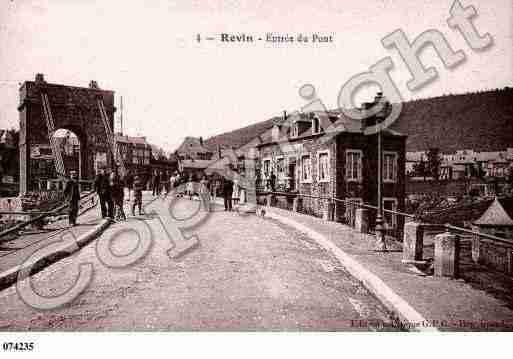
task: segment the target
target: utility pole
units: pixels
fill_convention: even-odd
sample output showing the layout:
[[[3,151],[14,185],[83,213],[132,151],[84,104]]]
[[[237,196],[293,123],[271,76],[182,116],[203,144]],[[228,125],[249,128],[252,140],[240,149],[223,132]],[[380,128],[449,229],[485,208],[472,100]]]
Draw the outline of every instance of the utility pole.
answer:
[[[383,192],[382,194],[383,187],[382,158],[383,154],[382,143],[383,140],[382,135],[382,123],[387,115],[388,104],[386,100],[382,95],[382,93],[378,93],[375,99],[375,104],[379,105],[381,103],[382,108],[380,110],[376,115],[378,128],[377,138],[378,146],[378,169],[377,204],[377,213],[375,230],[376,232],[376,239],[375,250],[384,252],[387,251],[385,240],[385,236],[383,222]]]
[[[120,133],[122,137],[123,135],[123,96],[121,96],[120,103]]]

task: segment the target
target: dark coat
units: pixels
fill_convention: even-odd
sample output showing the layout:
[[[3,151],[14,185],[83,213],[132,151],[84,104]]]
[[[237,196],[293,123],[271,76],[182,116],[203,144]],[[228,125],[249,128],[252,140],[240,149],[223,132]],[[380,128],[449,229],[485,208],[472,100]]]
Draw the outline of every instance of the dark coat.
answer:
[[[222,186],[224,194],[229,194],[233,193],[233,183],[230,179],[224,178],[223,179]]]
[[[111,188],[109,179],[107,175],[104,175],[100,174],[96,176],[94,183],[94,189],[98,194],[99,195],[103,197],[112,195],[111,194]]]
[[[124,184],[122,178],[118,176],[114,176],[111,183],[111,187],[112,197],[115,202],[122,202],[124,195]]]
[[[70,205],[74,205],[79,203],[80,197],[79,186],[77,181],[73,179],[71,179],[67,181],[64,191],[64,194],[67,200],[69,201]]]

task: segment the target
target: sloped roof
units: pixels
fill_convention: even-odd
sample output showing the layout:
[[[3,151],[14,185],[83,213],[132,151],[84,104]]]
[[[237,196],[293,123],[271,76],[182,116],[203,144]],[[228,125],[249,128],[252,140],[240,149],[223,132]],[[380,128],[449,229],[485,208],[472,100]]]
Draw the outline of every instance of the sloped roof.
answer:
[[[148,146],[150,146],[150,145],[147,141],[145,136],[124,136],[116,133],[115,138],[117,142],[120,142],[132,144],[140,144]]]
[[[200,169],[206,169],[214,161],[210,160],[182,160],[180,161],[179,162],[179,167],[183,169],[189,168]]]
[[[272,128],[277,121],[281,121],[282,117],[273,117],[273,118],[251,125],[238,129],[211,137],[205,140],[204,145],[212,151],[216,151],[219,144],[223,148],[238,148],[252,140],[252,139],[261,135]]]
[[[187,136],[182,143],[176,150],[175,152],[179,153],[186,152],[212,152],[205,144],[205,142],[202,146],[201,142],[202,140],[198,137]]]
[[[495,226],[513,226],[513,198],[506,198],[500,199],[496,198],[488,208],[479,219],[474,222],[476,225]]]

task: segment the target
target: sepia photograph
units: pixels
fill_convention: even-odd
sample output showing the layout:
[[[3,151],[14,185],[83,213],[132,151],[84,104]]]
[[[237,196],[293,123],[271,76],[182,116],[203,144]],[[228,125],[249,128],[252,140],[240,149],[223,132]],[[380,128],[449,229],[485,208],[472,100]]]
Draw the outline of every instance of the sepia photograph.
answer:
[[[89,342],[77,355],[147,355],[160,353],[149,346],[176,345],[173,355],[192,357],[213,356],[215,347],[223,357],[299,356],[304,357],[339,354],[343,345],[357,346],[345,356],[360,356],[364,349],[397,357],[407,332],[416,332],[406,351],[412,354],[435,338],[454,348],[465,347],[471,355],[503,355],[493,341],[481,352],[472,347],[472,338],[510,339],[513,328],[513,3],[509,0],[203,0],[1,0],[0,15],[0,356],[66,357]]]

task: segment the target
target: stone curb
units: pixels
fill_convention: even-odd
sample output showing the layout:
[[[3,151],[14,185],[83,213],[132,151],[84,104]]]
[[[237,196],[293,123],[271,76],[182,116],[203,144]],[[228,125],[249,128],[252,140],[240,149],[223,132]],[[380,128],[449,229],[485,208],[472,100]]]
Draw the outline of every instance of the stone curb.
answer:
[[[362,283],[373,295],[377,297],[386,308],[397,316],[403,322],[408,325],[404,328],[410,331],[427,332],[438,332],[438,328],[427,325],[428,321],[407,302],[397,294],[377,276],[367,269],[360,263],[351,257],[323,235],[312,229],[289,218],[283,217],[268,208],[265,216],[279,221],[296,229],[306,234],[317,242],[323,248],[331,252],[350,274]],[[412,324],[418,323],[417,326]]]
[[[56,262],[75,253],[97,237],[109,226],[112,220],[109,218],[103,220],[91,230],[81,235],[74,241],[70,243],[65,243],[57,249],[50,253],[46,253],[32,262],[25,262],[22,264],[14,267],[0,274],[0,291],[11,286],[17,282],[18,274],[21,270],[28,267],[32,267],[33,271],[32,275],[38,272]],[[50,243],[54,243],[57,241],[53,241]]]

